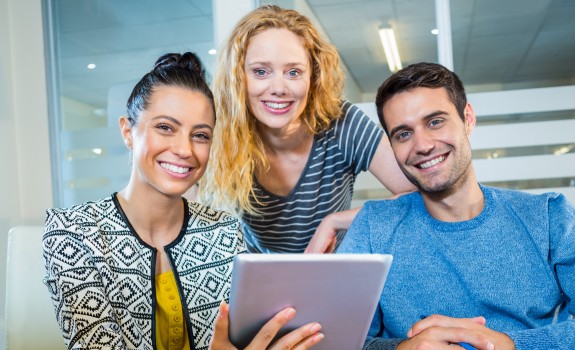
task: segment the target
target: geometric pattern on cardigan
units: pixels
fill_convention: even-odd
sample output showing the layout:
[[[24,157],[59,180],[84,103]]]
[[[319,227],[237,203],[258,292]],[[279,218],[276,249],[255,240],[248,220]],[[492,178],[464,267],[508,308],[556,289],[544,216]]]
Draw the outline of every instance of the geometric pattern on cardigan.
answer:
[[[144,243],[134,232],[124,215],[114,193],[111,197],[62,209],[48,209],[43,244],[46,272],[44,281],[51,295],[59,325],[69,349],[97,349],[106,348],[129,349],[153,349],[155,338],[155,292],[154,287],[155,249]],[[208,349],[220,300],[229,298],[233,257],[246,249],[238,220],[224,212],[212,210],[199,204],[185,201],[187,223],[185,233],[165,248],[176,277],[186,320],[190,342],[198,350]]]

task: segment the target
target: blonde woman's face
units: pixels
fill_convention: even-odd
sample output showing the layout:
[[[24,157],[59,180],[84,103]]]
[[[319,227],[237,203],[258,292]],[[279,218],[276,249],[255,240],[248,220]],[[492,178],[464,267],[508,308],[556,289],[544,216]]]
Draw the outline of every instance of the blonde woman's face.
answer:
[[[301,115],[307,105],[307,98],[310,86],[311,68],[309,56],[303,44],[303,39],[287,29],[280,29],[272,28],[264,31],[252,37],[247,48],[244,67],[247,83],[247,92],[250,110],[258,121],[260,130],[278,133],[298,129],[302,126]]]

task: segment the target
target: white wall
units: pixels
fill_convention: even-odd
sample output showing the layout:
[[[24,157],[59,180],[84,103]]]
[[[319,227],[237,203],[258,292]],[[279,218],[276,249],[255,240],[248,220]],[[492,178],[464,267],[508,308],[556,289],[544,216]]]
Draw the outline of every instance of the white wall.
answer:
[[[42,21],[41,0],[0,0],[0,157],[2,164],[0,175],[0,258],[0,349],[4,348],[3,334],[4,310],[6,238],[9,227],[26,224],[43,224],[44,210],[52,205],[48,120],[46,95],[44,48]]]
[[[15,144],[15,121],[13,113],[12,90],[11,86],[12,82],[11,71],[10,66],[11,62],[10,51],[5,48],[9,47],[10,38],[8,18],[8,4],[4,1],[0,1],[0,159],[2,159],[2,171],[0,171],[0,257],[6,256],[6,234],[9,228],[19,215],[18,211],[19,203],[17,187],[18,179],[16,172],[5,171],[5,169],[11,168],[16,164],[17,158],[13,148],[9,146]],[[4,258],[0,258],[0,316],[0,331],[3,331],[4,316],[5,266]],[[0,349],[4,349],[3,342],[3,334],[0,334]]]

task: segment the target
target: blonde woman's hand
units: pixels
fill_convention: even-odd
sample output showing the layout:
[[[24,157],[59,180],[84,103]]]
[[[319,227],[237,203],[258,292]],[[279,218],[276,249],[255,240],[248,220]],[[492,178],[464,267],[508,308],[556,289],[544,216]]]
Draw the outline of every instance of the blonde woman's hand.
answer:
[[[289,349],[298,350],[305,350],[310,348],[323,339],[324,335],[319,332],[321,328],[320,323],[309,323],[287,334],[272,344],[270,344],[280,329],[285,325],[295,316],[295,309],[289,307],[280,311],[269,321],[263,326],[251,342],[244,350],[285,350]],[[209,348],[212,350],[238,350],[229,340],[229,307],[226,302],[222,302],[219,308],[219,312],[216,320],[214,332]]]
[[[335,249],[337,238],[337,232],[340,230],[347,230],[355,217],[361,208],[355,208],[353,209],[331,213],[325,217],[317,228],[313,236],[305,250],[304,253],[332,253]]]

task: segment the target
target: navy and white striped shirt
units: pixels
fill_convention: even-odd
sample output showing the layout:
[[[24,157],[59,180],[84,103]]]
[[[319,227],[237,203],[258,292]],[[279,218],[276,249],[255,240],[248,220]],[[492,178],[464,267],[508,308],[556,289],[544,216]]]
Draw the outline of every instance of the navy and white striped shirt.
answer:
[[[254,179],[254,191],[261,204],[257,203],[253,197],[250,198],[253,206],[259,211],[261,215],[244,214],[242,222],[245,238],[249,252],[275,253],[298,253],[304,251],[321,221],[330,213],[350,209],[354,183],[358,172],[367,170],[383,134],[383,130],[356,106],[345,100],[341,106],[343,117],[334,120],[328,129],[314,136],[312,148],[306,165],[298,182],[288,195],[280,196],[269,192]],[[344,232],[339,232],[338,240],[342,239]]]

